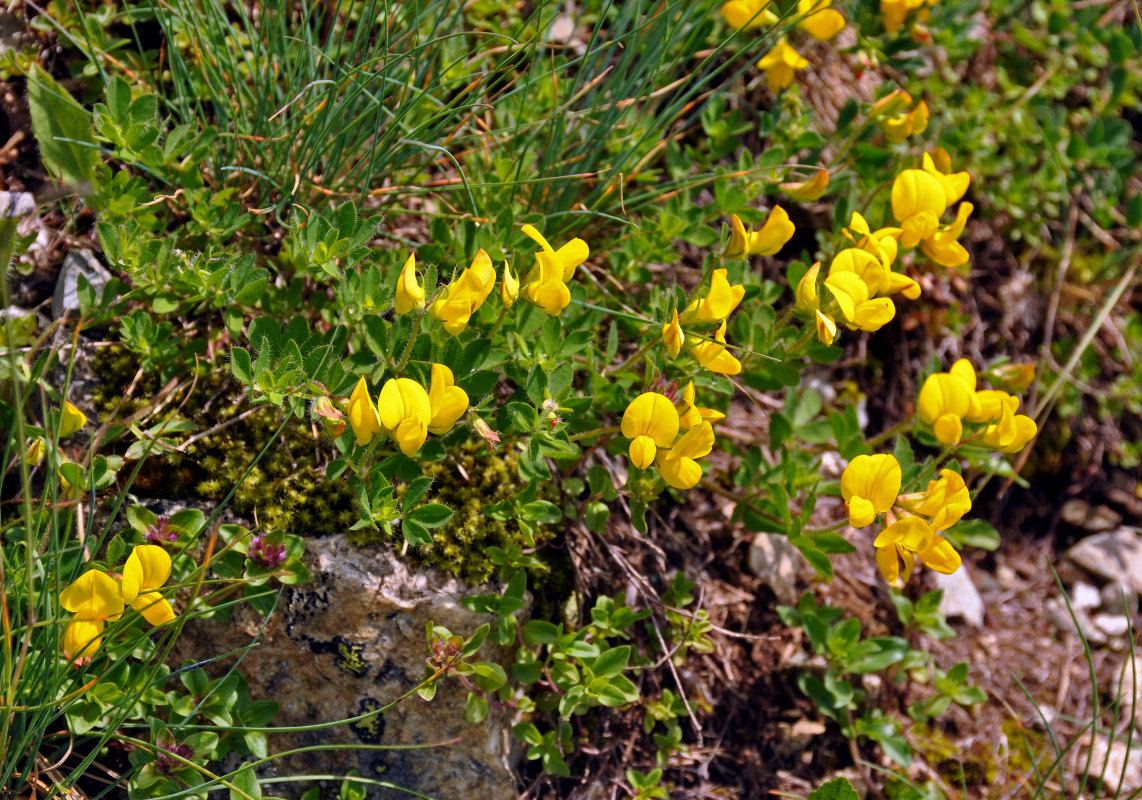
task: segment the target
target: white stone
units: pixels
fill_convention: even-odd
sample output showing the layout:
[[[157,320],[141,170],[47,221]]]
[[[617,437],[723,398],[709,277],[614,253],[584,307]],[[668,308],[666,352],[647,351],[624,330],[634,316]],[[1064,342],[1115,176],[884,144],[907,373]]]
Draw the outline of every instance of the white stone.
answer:
[[[1129,626],[1129,621],[1125,616],[1105,613],[1101,613],[1093,616],[1092,623],[1109,637],[1119,637],[1123,636],[1127,633]]]
[[[749,554],[749,567],[774,594],[780,604],[794,605],[800,596],[798,584],[805,579],[809,568],[803,556],[789,541],[786,536],[778,534],[758,533],[754,537]]]
[[[73,311],[79,311],[78,279],[81,274],[92,286],[100,296],[104,287],[112,276],[98,261],[91,251],[83,249],[72,249],[64,258],[52,302],[52,317],[58,319]]]
[[[938,589],[942,589],[943,593],[940,604],[940,609],[947,618],[959,618],[972,627],[980,628],[983,624],[985,610],[982,598],[972,579],[967,566],[963,565],[956,572],[947,575],[932,571],[933,581]]]
[[[1081,540],[1067,551],[1068,558],[1094,575],[1121,586],[1135,596],[1142,594],[1142,532],[1126,527],[1121,527],[1114,531],[1092,535]]]
[[[1097,588],[1085,582],[1079,581],[1073,586],[1070,595],[1071,605],[1076,608],[1087,609],[1094,609],[1102,605],[1102,598]]]

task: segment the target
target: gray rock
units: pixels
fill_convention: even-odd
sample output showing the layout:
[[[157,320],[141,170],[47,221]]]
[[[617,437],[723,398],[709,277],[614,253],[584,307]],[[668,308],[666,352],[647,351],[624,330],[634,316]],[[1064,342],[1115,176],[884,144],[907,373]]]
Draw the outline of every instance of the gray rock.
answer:
[[[1087,536],[1068,550],[1067,557],[1092,574],[1110,583],[1117,584],[1135,597],[1142,593],[1142,532],[1128,527],[1121,527],[1113,531]]]
[[[490,616],[471,612],[459,600],[472,592],[463,583],[432,570],[411,568],[386,548],[357,548],[343,536],[308,541],[306,561],[314,578],[310,584],[292,588],[239,668],[249,681],[251,699],[273,698],[282,706],[273,726],[299,726],[348,718],[390,703],[416,686],[425,676],[426,623],[432,621],[461,636],[468,636]],[[494,706],[485,722],[471,725],[464,720],[467,690],[456,677],[443,678],[431,703],[414,695],[366,722],[317,731],[270,736],[271,753],[304,746],[337,744],[426,745],[455,741],[444,746],[410,750],[330,750],[295,755],[273,762],[273,775],[341,774],[355,767],[363,777],[388,782],[435,798],[463,798],[478,786],[480,800],[512,800],[518,796],[510,768],[511,741],[508,709]],[[244,606],[226,623],[202,621],[188,625],[178,644],[177,658],[206,659],[250,644],[263,619]],[[309,787],[305,784],[274,784],[274,793],[297,796]],[[408,797],[404,793],[382,789],[377,797]],[[502,654],[484,652],[482,660],[497,660]]]
[[[63,262],[53,298],[52,305],[53,318],[59,319],[71,312],[79,310],[78,279],[80,274],[90,283],[99,295],[112,276],[98,261],[93,252],[83,249],[70,250]]]
[[[811,569],[803,556],[789,541],[786,536],[779,534],[760,533],[755,535],[749,551],[749,565],[752,572],[760,578],[767,587],[771,589],[779,602],[786,605],[794,605],[800,596],[799,585],[809,580]]]
[[[1091,621],[1095,626],[1109,637],[1120,637],[1125,636],[1129,628],[1129,620],[1125,616],[1118,614],[1100,613],[1093,616]]]
[[[985,611],[982,598],[972,579],[967,566],[964,565],[954,573],[947,575],[931,571],[932,578],[937,588],[943,591],[939,609],[949,618],[959,618],[972,627],[980,628],[983,624]]]
[[[1070,594],[1071,605],[1076,608],[1087,609],[1094,609],[1102,605],[1103,601],[1099,591],[1097,588],[1085,582],[1079,581],[1074,584]]]
[[[35,213],[36,206],[34,196],[30,193],[0,191],[0,218],[12,219],[30,216]]]
[[[1112,742],[1108,736],[1100,734],[1090,744],[1090,734],[1086,733],[1080,743],[1080,763],[1085,762],[1089,750],[1092,776],[1103,775],[1105,782],[1103,789],[1103,796],[1116,796],[1142,788],[1142,748],[1117,738]]]

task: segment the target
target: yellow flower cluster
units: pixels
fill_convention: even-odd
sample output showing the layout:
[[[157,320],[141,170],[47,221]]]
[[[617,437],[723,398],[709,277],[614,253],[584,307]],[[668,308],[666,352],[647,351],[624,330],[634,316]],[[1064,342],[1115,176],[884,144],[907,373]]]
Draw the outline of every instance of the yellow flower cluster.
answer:
[[[1019,452],[1037,433],[1036,423],[1030,417],[1017,413],[1020,399],[1002,390],[992,389],[977,389],[977,374],[971,363],[964,358],[954,363],[948,372],[939,372],[928,376],[921,388],[918,401],[918,410],[921,423],[931,429],[937,440],[947,448],[963,440],[965,423],[977,426],[976,441],[986,447],[1006,453]]]
[[[696,406],[694,385],[691,381],[685,389],[681,400],[677,405],[666,396],[656,392],[644,392],[627,406],[621,421],[621,435],[631,440],[628,451],[633,464],[640,469],[646,469],[654,465],[667,484],[679,490],[691,489],[702,478],[702,469],[697,460],[711,452],[715,440],[712,423],[725,417],[720,412]]]
[[[937,0],[880,0],[880,10],[882,17],[882,22],[885,30],[890,33],[895,33],[901,30],[908,15],[913,11],[919,11],[917,17],[920,22],[927,20],[929,13],[928,8],[934,4]]]
[[[838,316],[849,329],[875,331],[894,318],[895,305],[888,295],[900,293],[910,300],[918,298],[922,290],[915,280],[892,269],[900,249],[919,246],[924,253],[941,265],[953,267],[967,262],[968,253],[957,240],[972,209],[969,202],[961,203],[954,223],[940,227],[940,216],[964,195],[971,178],[966,172],[951,173],[947,152],[938,150],[923,155],[923,169],[906,169],[897,176],[892,187],[892,211],[900,226],[873,230],[861,213],[854,212],[844,235],[853,245],[834,256],[824,283],[831,296],[831,302],[822,302],[819,286],[820,264],[816,263],[803,276],[796,289],[796,310],[813,318],[820,342],[830,345],[836,337]]]
[[[844,17],[831,7],[831,0],[798,0],[796,12],[796,27],[818,41],[828,41],[837,35],[846,25]],[[768,87],[775,93],[790,86],[793,82],[796,71],[808,66],[809,62],[794,49],[784,35],[757,63],[758,68],[764,70]],[[736,30],[745,30],[776,25],[780,21],[771,8],[771,0],[730,0],[721,6],[721,13],[726,22]]]
[[[864,527],[874,522],[879,515],[886,514],[886,525],[874,541],[877,564],[886,581],[893,585],[901,578],[907,583],[917,560],[938,572],[950,575],[960,567],[961,559],[956,550],[940,533],[958,522],[971,508],[970,496],[962,477],[951,469],[941,470],[939,479],[930,481],[924,492],[900,495],[902,472],[896,458],[888,454],[856,456],[841,474],[841,490],[852,527]]]
[[[119,620],[128,605],[140,613],[151,625],[162,625],[176,618],[172,606],[158,591],[168,581],[171,571],[171,558],[163,548],[157,545],[140,545],[135,547],[124,565],[122,576],[117,580],[106,573],[96,570],[86,572],[62,591],[59,598],[61,606],[75,615],[65,631],[61,644],[62,651],[73,661],[90,658],[99,650],[106,621]]]
[[[389,379],[383,386],[374,406],[364,378],[360,378],[348,402],[347,417],[359,446],[367,446],[382,429],[390,435],[404,454],[411,457],[416,455],[430,433],[441,435],[448,432],[468,408],[469,398],[463,390],[455,385],[453,373],[445,365],[433,363],[431,367],[430,387],[427,391],[416,381],[406,378]]]

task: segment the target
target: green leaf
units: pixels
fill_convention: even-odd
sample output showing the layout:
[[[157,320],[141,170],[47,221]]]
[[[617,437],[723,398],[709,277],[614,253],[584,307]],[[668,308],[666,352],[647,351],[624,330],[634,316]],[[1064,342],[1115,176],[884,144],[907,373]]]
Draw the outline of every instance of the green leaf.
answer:
[[[465,720],[469,723],[473,724],[481,722],[486,718],[489,708],[488,701],[481,696],[471,691],[468,693],[465,711]]]
[[[253,768],[247,765],[239,769],[231,780],[233,787],[229,792],[230,800],[246,800],[251,797],[257,800],[262,797],[261,789],[254,772]]]
[[[252,383],[252,366],[251,357],[248,351],[240,347],[233,347],[231,351],[231,371],[235,378],[241,382],[248,385]]]
[[[837,778],[823,785],[811,793],[806,800],[859,800],[859,795],[847,778]]]
[[[591,667],[591,671],[598,677],[610,677],[620,674],[626,667],[630,658],[631,649],[629,645],[608,649],[599,656]]]
[[[404,518],[406,524],[410,521],[419,526],[430,529],[440,527],[448,522],[454,513],[445,505],[431,503],[416,508],[406,514]]]
[[[407,490],[402,504],[406,507],[413,506],[422,499],[434,480],[428,476],[423,476],[414,480]]]
[[[93,183],[100,157],[93,133],[91,119],[87,111],[46,72],[37,64],[33,64],[27,75],[27,96],[34,135],[39,145],[42,159],[48,172],[66,183],[74,185]]]
[[[944,532],[945,538],[959,548],[971,546],[991,551],[996,550],[1000,543],[1000,537],[996,528],[986,521],[979,519],[962,520]]]
[[[432,543],[432,538],[428,530],[418,523],[413,520],[406,517],[402,524],[402,533],[406,541],[413,546],[424,546]]]

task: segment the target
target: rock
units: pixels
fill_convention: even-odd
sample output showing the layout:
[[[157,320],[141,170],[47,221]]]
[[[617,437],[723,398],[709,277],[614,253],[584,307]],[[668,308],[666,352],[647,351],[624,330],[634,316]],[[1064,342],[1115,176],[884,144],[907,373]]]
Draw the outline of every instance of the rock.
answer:
[[[30,216],[35,213],[36,206],[34,197],[31,193],[23,192],[14,192],[0,191],[0,218],[12,219]]]
[[[1086,750],[1090,750],[1091,776],[1103,775],[1104,783],[1102,789],[1103,796],[1114,796],[1135,791],[1142,787],[1142,749],[1135,743],[1129,744],[1124,740],[1116,739],[1112,742],[1106,735],[1097,735],[1092,746],[1089,732],[1081,739],[1080,763],[1085,762],[1087,757]]]
[[[1087,531],[1096,532],[1109,531],[1117,527],[1122,521],[1121,515],[1108,507],[1104,506],[1093,507],[1086,501],[1080,498],[1074,498],[1065,502],[1060,510],[1062,519],[1069,524]]]
[[[1126,616],[1106,613],[1101,613],[1093,616],[1091,621],[1095,626],[1109,637],[1120,637],[1125,636],[1129,628],[1129,621]]]
[[[947,575],[932,571],[933,581],[938,589],[942,589],[943,593],[940,604],[940,609],[947,618],[960,618],[971,627],[981,628],[984,620],[984,606],[982,598],[974,583],[966,565],[964,565],[954,573]]]
[[[1113,531],[1091,535],[1081,540],[1067,551],[1067,557],[1092,574],[1120,586],[1135,598],[1142,593],[1142,532],[1126,527],[1121,527]]]
[[[1079,581],[1073,585],[1070,595],[1071,603],[1073,607],[1083,609],[1094,609],[1099,607],[1103,602],[1099,590],[1095,587],[1087,583]]]
[[[99,262],[91,251],[83,249],[74,249],[69,251],[63,262],[52,302],[52,317],[58,319],[73,311],[79,311],[78,278],[81,274],[96,291],[97,295],[101,295],[103,288],[112,276]]]
[[[811,568],[798,550],[791,544],[786,536],[779,534],[757,533],[754,538],[749,551],[749,567],[774,594],[780,604],[794,605],[800,596],[799,584],[806,582],[810,579]]]
[[[392,702],[416,686],[425,677],[426,623],[432,621],[464,637],[490,618],[461,606],[460,598],[472,593],[462,582],[432,570],[411,568],[387,548],[357,548],[341,535],[308,541],[306,560],[314,580],[309,584],[290,588],[263,632],[258,645],[249,650],[239,668],[248,679],[251,699],[275,699],[281,706],[272,726],[300,726],[352,717]],[[442,679],[431,703],[415,695],[366,722],[323,730],[270,736],[271,753],[304,746],[338,744],[427,745],[458,740],[445,746],[408,750],[330,750],[295,755],[273,762],[274,775],[341,774],[355,767],[363,777],[380,780],[437,798],[461,798],[478,786],[481,800],[512,800],[518,796],[510,770],[511,736],[507,709],[493,706],[485,723],[469,725],[464,718],[467,690],[456,677]],[[229,622],[200,621],[188,625],[177,647],[177,658],[207,659],[249,645],[263,618],[243,605]],[[274,792],[298,797],[309,785],[275,784]],[[383,788],[369,797],[394,798],[408,795]],[[480,659],[505,661],[495,653],[483,652]],[[230,658],[213,666],[228,668]]]
[[[1074,633],[1076,632],[1076,626],[1081,630],[1091,644],[1105,644],[1108,638],[1100,629],[1096,627],[1085,609],[1072,606],[1069,610],[1065,602],[1059,597],[1049,597],[1046,602],[1045,606],[1051,619],[1060,631]]]

